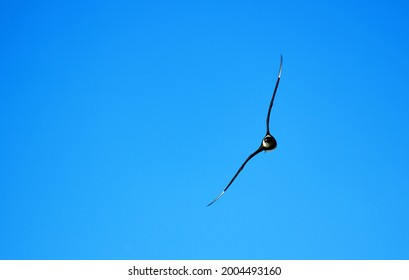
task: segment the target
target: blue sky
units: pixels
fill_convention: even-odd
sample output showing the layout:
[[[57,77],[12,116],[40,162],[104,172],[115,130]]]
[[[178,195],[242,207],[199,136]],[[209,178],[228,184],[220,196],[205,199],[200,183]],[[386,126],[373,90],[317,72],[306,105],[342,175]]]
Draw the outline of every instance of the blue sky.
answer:
[[[2,1],[0,7],[0,259],[409,259],[409,67],[408,4],[404,1],[230,1],[183,2],[165,1],[66,1]],[[284,59],[282,78],[271,116],[271,131],[279,143],[276,151],[260,154],[251,160],[225,195],[211,207],[205,207],[224,188],[246,157],[258,147],[265,132],[265,117],[275,82],[281,53]]]

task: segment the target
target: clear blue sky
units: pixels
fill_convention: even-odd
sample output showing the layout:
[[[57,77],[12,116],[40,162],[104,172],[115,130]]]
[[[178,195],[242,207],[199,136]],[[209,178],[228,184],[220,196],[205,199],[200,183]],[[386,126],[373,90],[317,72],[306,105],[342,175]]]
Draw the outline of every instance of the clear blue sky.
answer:
[[[350,1],[192,1],[64,1],[1,1],[0,13],[0,259],[409,259],[409,5],[407,1]],[[282,78],[271,116],[271,131],[278,141],[277,150],[253,158],[225,195],[211,207],[205,207],[226,185],[246,157],[258,147],[265,132],[265,117],[275,82],[281,53],[284,59]]]

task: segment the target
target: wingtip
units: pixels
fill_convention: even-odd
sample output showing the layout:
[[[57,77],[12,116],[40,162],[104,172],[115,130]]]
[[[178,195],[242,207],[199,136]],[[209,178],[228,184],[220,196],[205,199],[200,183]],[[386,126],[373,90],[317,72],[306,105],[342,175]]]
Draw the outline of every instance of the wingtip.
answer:
[[[206,206],[209,207],[210,206],[217,201],[225,192],[226,191],[222,191],[221,195],[220,193],[219,195],[220,196],[218,196],[211,202]]]
[[[281,78],[282,68],[283,61],[283,57],[281,53],[280,58],[280,67],[279,71],[278,78]]]

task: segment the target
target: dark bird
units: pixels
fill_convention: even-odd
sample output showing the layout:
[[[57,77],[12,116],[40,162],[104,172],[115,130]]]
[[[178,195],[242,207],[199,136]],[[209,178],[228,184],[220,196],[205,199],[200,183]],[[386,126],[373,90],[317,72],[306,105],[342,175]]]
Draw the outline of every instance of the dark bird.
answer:
[[[227,190],[245,166],[252,158],[258,154],[263,151],[271,151],[277,147],[277,142],[275,138],[270,134],[269,126],[271,109],[272,109],[275,97],[280,80],[282,69],[282,64],[283,60],[281,55],[280,66],[278,76],[272,97],[269,107],[267,115],[266,124],[266,134],[262,140],[261,144],[258,149],[248,156],[248,157],[240,167],[236,173],[222,192],[210,203],[207,206],[211,205],[219,199]]]

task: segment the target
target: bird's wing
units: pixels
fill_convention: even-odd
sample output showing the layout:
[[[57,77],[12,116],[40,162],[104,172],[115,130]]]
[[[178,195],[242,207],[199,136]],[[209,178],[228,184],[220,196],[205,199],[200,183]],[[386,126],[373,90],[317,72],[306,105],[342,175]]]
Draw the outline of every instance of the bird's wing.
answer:
[[[247,158],[238,170],[234,176],[223,191],[221,192],[219,196],[218,196],[210,203],[206,206],[210,206],[211,205],[219,199],[227,190],[239,174],[247,163],[251,159],[256,155],[265,149],[263,148],[262,144],[260,147]]]
[[[266,122],[267,130],[267,134],[270,134],[269,129],[270,115],[271,111],[274,101],[275,97],[278,87],[279,84],[282,71],[282,67],[283,59],[281,54],[280,65],[278,76],[275,87],[269,107]]]

